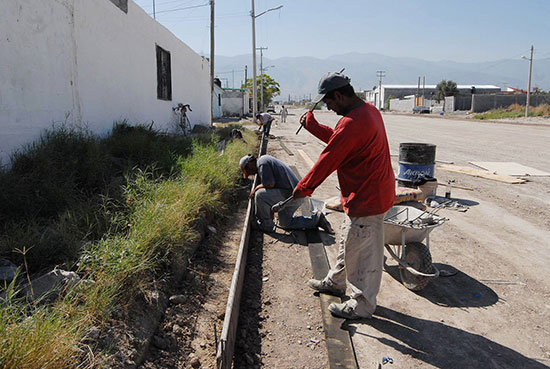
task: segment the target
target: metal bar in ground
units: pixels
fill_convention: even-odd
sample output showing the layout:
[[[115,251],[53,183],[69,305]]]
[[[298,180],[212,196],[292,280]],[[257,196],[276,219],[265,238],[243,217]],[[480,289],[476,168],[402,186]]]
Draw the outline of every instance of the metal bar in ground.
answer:
[[[330,303],[341,303],[340,298],[322,293],[319,295],[323,322],[329,359],[329,364],[331,369],[357,369],[358,367],[356,360],[350,335],[348,331],[341,327],[345,323],[345,319],[335,317],[329,312],[328,307]],[[329,265],[324,245],[321,241],[318,230],[308,230],[306,233],[314,279],[320,279],[324,278],[329,270]]]

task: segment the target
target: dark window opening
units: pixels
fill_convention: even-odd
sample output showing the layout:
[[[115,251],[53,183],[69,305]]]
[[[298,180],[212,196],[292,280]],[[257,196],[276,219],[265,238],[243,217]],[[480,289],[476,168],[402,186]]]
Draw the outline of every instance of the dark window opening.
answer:
[[[157,98],[163,100],[172,100],[171,72],[171,67],[170,52],[163,49],[157,45],[156,47],[157,67]]]
[[[221,95],[218,95],[218,106],[221,106]]]

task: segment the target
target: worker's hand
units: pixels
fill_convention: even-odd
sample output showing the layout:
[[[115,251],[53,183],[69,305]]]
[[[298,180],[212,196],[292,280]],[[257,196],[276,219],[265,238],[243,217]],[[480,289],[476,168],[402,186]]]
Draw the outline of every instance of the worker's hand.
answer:
[[[307,112],[303,114],[300,118],[300,119],[299,123],[303,126],[305,126],[306,122],[307,113],[309,112]]]
[[[307,112],[306,117],[306,123],[309,124],[313,123],[317,123],[317,122],[314,115],[313,110],[312,112],[311,110]]]
[[[300,191],[300,190],[297,186],[293,191],[293,198],[296,199],[302,198],[305,197],[304,193]]]

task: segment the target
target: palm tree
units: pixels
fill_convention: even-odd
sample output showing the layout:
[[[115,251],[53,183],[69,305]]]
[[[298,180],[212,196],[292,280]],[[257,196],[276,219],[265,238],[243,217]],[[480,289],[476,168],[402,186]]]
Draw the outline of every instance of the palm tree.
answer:
[[[442,80],[441,82],[437,84],[435,93],[434,98],[439,102],[448,96],[456,96],[459,92],[456,82],[455,82],[451,80]]]

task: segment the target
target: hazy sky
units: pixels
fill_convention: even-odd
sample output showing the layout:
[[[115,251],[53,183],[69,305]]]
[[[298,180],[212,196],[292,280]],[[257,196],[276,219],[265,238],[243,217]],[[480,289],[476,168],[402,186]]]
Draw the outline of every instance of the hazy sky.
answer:
[[[256,46],[269,47],[263,54],[270,59],[287,56],[312,56],[321,58],[350,52],[375,53],[398,57],[412,57],[435,61],[448,60],[464,62],[489,61],[527,56],[531,45],[535,47],[535,59],[550,57],[550,0],[437,0],[306,0],[255,0],[256,14],[282,4],[282,9],[270,12],[256,18]],[[210,54],[210,15],[209,0],[154,0],[156,5],[156,19],[199,54]],[[251,0],[216,0],[216,18],[215,41],[216,55],[232,56],[251,53]],[[153,0],[136,0],[136,3],[152,14]]]

